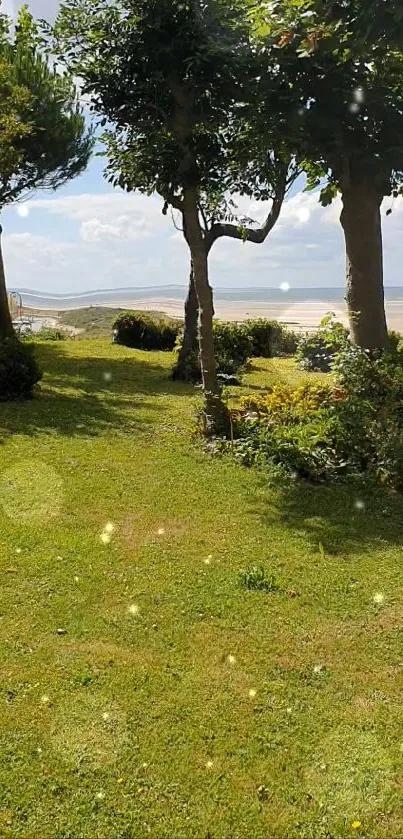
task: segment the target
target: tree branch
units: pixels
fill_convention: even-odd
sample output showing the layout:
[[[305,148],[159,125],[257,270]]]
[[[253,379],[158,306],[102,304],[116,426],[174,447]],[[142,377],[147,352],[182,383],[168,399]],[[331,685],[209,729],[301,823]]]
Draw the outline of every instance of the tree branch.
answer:
[[[172,194],[165,194],[167,195],[163,195],[164,200],[173,207],[178,210],[182,212],[183,210],[183,199],[179,198],[179,197]]]
[[[223,237],[227,237],[259,244],[263,243],[277,221],[280,213],[287,187],[287,176],[286,174],[277,189],[271,209],[263,225],[259,228],[246,228],[228,223],[215,223],[207,233],[205,239],[208,252],[217,239]]]

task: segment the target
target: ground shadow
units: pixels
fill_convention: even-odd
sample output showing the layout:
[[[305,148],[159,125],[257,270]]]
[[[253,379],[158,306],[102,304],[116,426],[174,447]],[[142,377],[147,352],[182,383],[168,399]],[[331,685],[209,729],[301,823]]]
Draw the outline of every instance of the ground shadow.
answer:
[[[174,382],[169,377],[170,369],[169,364],[161,364],[154,362],[155,354],[133,351],[133,358],[129,355],[123,358],[115,357],[108,354],[104,356],[76,355],[71,351],[67,353],[63,343],[50,342],[38,344],[36,350],[37,359],[45,373],[45,383],[62,386],[78,385],[85,393],[97,393],[105,391],[122,395],[149,394],[166,394],[172,396],[188,395],[193,392],[192,387],[181,382]],[[171,359],[171,355],[167,353],[167,358]],[[125,350],[130,354],[130,348]]]
[[[403,496],[381,487],[372,487],[362,484],[341,483],[333,486],[314,485],[297,481],[290,486],[284,486],[270,506],[260,496],[257,505],[260,517],[267,525],[274,519],[280,519],[284,525],[309,541],[315,553],[322,546],[327,555],[337,555],[369,551],[375,547],[403,545]],[[266,482],[262,475],[262,483]]]
[[[158,413],[165,409],[166,400],[151,398],[158,396],[169,398],[194,393],[194,389],[182,383],[170,382],[169,377],[169,368],[154,362],[144,354],[145,358],[131,357],[122,358],[107,356],[89,357],[67,351],[63,343],[36,344],[35,352],[44,375],[33,400],[0,404],[0,441],[12,434],[27,434],[34,435],[45,431],[70,436],[98,436],[110,428],[127,433],[154,427]]]

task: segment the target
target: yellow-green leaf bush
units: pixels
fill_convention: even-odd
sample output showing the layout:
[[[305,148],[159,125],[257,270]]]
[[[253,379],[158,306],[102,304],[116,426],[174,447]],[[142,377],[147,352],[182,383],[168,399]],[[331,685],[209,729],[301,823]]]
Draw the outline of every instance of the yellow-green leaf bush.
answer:
[[[259,464],[280,466],[288,472],[312,481],[332,482],[337,479],[362,477],[400,489],[403,488],[403,364],[398,352],[376,356],[351,345],[334,358],[332,380],[327,384],[309,383],[300,387],[276,386],[266,395],[261,397],[248,397],[232,415],[235,439],[232,447],[235,454],[245,465]]]

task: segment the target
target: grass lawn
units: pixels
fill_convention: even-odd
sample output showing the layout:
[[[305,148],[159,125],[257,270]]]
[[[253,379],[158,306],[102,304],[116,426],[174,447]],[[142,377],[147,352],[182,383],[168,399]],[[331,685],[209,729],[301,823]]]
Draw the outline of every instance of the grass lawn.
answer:
[[[0,405],[0,664],[0,837],[35,839],[125,839],[148,836],[158,839],[321,839],[339,837],[403,837],[403,612],[402,583],[403,499],[379,491],[294,485],[288,489],[271,487],[264,474],[245,469],[230,459],[210,458],[190,435],[199,398],[194,389],[167,381],[170,355],[127,350],[102,339],[39,344],[38,349],[46,373],[39,396],[29,403]],[[251,389],[275,380],[296,381],[300,378],[291,361],[256,362],[246,381]],[[283,592],[243,591],[238,571],[262,564],[276,576]]]

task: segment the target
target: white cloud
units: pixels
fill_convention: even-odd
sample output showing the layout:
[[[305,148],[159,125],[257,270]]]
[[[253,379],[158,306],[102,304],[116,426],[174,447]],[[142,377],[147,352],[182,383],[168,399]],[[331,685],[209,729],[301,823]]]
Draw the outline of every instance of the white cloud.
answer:
[[[106,243],[112,241],[126,240],[127,241],[142,238],[146,238],[152,235],[151,230],[146,229],[144,218],[131,219],[126,215],[120,215],[114,220],[113,224],[107,223],[103,223],[99,218],[95,217],[82,222],[80,228],[80,238],[85,242],[97,242]]]
[[[150,197],[137,193],[127,193],[118,189],[112,192],[104,193],[84,193],[76,195],[65,196],[61,195],[54,198],[45,198],[33,199],[29,205],[31,210],[39,209],[53,215],[62,216],[80,222],[87,222],[95,218],[102,224],[116,225],[116,219],[129,219],[132,225],[143,225],[147,223],[151,232],[161,229],[171,233],[170,220],[162,215],[163,201],[157,197]]]
[[[4,249],[9,287],[22,286],[39,289],[50,289],[57,293],[81,290],[129,286],[186,285],[189,267],[189,254],[181,232],[173,226],[171,218],[162,216],[162,201],[158,198],[115,190],[107,193],[47,196],[31,200],[29,218],[18,218],[14,209],[5,211]],[[307,286],[344,285],[344,243],[339,218],[341,203],[339,198],[327,209],[320,206],[317,193],[300,192],[285,201],[279,220],[264,244],[259,246],[230,239],[221,239],[214,245],[210,257],[210,276],[213,287],[279,286],[286,282],[293,288]],[[386,282],[391,285],[401,282],[400,271],[403,255],[401,232],[403,201],[394,201],[394,213],[384,220]],[[271,206],[239,199],[239,211],[261,223]],[[7,233],[8,226],[15,228],[24,224],[27,233]],[[391,200],[384,201],[383,216]]]
[[[79,252],[79,246],[74,243],[65,243],[55,242],[43,236],[27,233],[9,234],[4,235],[3,240],[3,246],[6,262],[21,262],[26,266],[40,266],[44,271],[53,272],[62,267],[71,265],[71,259],[77,259]]]

